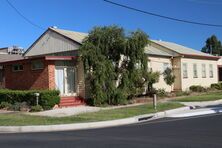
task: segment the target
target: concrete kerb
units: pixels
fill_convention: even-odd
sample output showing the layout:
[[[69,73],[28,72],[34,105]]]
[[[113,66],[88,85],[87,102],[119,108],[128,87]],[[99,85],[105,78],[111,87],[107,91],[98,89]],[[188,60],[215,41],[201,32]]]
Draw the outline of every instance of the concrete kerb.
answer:
[[[60,131],[77,130],[92,129],[101,128],[118,126],[132,124],[148,121],[157,119],[162,118],[169,114],[174,113],[181,111],[190,110],[190,107],[181,107],[181,108],[170,110],[165,111],[152,114],[148,114],[142,115],[137,116],[128,118],[115,120],[105,121],[94,122],[84,123],[67,124],[53,125],[47,125],[27,126],[0,126],[0,132],[3,133],[17,133],[36,132],[47,132]]]

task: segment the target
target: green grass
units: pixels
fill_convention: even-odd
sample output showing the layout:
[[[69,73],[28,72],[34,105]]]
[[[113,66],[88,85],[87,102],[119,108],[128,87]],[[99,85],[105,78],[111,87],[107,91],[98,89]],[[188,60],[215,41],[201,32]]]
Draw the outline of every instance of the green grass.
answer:
[[[176,99],[175,101],[186,102],[194,102],[199,101],[197,102],[202,101],[212,101],[222,99],[222,92],[209,92],[207,93],[195,96],[188,96]]]
[[[157,109],[158,110],[153,109],[151,104],[142,105],[133,107],[129,107],[125,108],[108,110],[103,110],[98,112],[92,113],[87,113],[75,116],[65,117],[55,118],[51,117],[33,116],[29,115],[25,115],[21,113],[1,114],[0,115],[0,126],[4,126],[33,125],[42,125],[59,124],[78,123],[100,121],[111,120],[124,118],[145,114],[157,112],[181,107],[184,106],[180,104],[175,102],[170,102],[172,103],[164,103],[158,104]]]

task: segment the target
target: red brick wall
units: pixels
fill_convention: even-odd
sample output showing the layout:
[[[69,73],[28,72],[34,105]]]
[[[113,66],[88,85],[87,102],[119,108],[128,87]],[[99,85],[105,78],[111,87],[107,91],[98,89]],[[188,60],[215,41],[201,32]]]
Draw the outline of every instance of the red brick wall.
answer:
[[[55,62],[53,61],[49,61],[47,62],[48,64],[48,80],[49,82],[48,81],[49,85],[49,89],[55,89]]]
[[[23,64],[23,71],[19,71],[15,72],[12,71],[12,65],[10,64],[4,66],[5,71],[5,87],[9,89],[23,90],[34,89],[54,89],[55,84],[54,79],[54,62],[52,61],[43,61],[44,63],[44,69],[38,70],[32,70],[31,67],[31,60],[27,60],[19,62],[15,63],[17,64]]]

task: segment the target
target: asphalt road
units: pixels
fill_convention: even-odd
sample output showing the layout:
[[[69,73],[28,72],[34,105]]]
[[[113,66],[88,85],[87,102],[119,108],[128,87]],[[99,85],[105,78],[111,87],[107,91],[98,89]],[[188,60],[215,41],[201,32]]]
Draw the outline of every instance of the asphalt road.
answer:
[[[12,134],[0,134],[0,148],[9,148],[13,147],[20,148],[75,148],[95,147],[96,148],[110,148],[108,147],[116,148],[120,147],[127,148],[133,147],[134,148],[140,147],[149,148],[222,148],[222,114],[218,114],[212,115],[205,116],[186,119],[185,118],[175,119],[175,118],[160,120],[125,126],[99,129],[75,131],[40,133]]]

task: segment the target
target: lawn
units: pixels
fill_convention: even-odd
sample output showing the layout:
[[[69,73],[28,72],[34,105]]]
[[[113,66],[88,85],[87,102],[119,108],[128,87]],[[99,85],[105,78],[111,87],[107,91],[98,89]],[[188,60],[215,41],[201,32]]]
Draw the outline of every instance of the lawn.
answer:
[[[75,116],[66,117],[62,117],[58,118],[37,116],[25,115],[21,113],[0,114],[0,126],[8,126],[29,125],[41,125],[60,124],[77,123],[86,122],[90,122],[101,121],[118,119],[130,117],[145,114],[172,109],[184,106],[176,102],[172,102],[170,103],[161,103],[157,105],[157,110],[153,110],[152,104],[149,104],[131,107],[117,109],[107,110],[103,110],[98,112],[92,113],[87,113]]]
[[[189,102],[204,101],[212,101],[222,99],[222,91],[220,92],[210,92],[202,94],[195,96],[188,96],[176,99],[175,101],[185,102]]]

